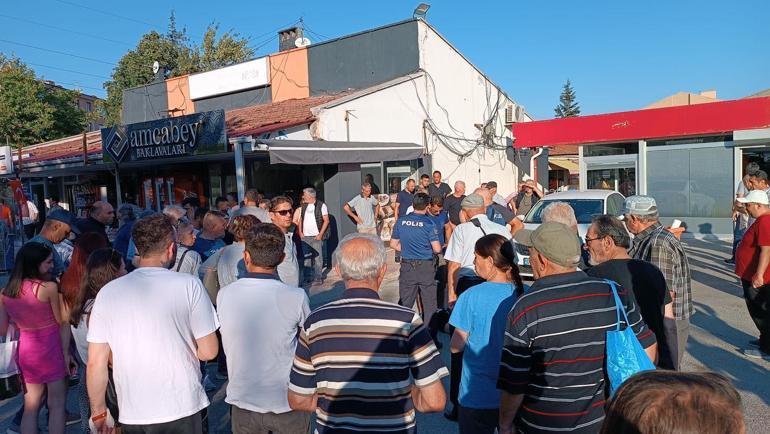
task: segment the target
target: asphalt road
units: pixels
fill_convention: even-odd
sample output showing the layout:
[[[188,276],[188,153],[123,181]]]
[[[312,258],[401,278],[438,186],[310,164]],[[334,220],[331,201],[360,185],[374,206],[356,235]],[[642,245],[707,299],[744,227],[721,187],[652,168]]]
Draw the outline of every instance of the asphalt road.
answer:
[[[689,371],[709,370],[719,372],[730,378],[741,393],[748,433],[765,433],[770,422],[770,362],[760,359],[752,359],[743,355],[741,350],[747,347],[748,342],[757,337],[757,331],[747,314],[741,287],[729,268],[723,261],[730,254],[730,244],[716,240],[710,241],[688,240],[686,244],[692,270],[694,300],[696,309],[687,346],[687,353],[683,362],[683,369]],[[226,382],[217,382],[218,389],[211,394],[212,405],[210,409],[210,433],[230,433],[230,427],[227,406],[224,402]],[[457,432],[456,424],[449,422],[440,414],[418,414],[418,432],[453,433]],[[316,307],[337,298],[343,290],[343,284],[330,276],[324,286],[310,288],[311,307]],[[382,298],[396,302],[398,269],[392,258],[391,252],[388,275],[381,290]],[[21,398],[18,397],[0,402],[0,433],[4,433],[14,413],[21,405]],[[77,411],[77,399],[74,392],[70,391],[67,407],[72,411]],[[445,344],[441,354],[448,365],[448,341],[446,335],[442,335]],[[77,428],[69,428],[68,433],[78,433]]]

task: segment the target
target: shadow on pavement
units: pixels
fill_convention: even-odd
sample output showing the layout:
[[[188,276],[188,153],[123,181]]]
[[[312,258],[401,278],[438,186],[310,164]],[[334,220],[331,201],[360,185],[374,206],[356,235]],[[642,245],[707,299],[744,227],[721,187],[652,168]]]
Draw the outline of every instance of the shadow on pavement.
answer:
[[[691,318],[692,324],[702,329],[727,343],[734,345],[735,350],[731,351],[700,341],[691,335],[688,341],[687,350],[689,356],[703,364],[707,369],[727,375],[734,383],[738,389],[750,392],[758,396],[765,404],[770,405],[770,382],[762,382],[748,381],[747,379],[767,378],[768,371],[752,360],[742,355],[739,350],[747,346],[749,341],[757,337],[735,328],[718,317],[714,309],[701,303],[695,302],[697,313]]]

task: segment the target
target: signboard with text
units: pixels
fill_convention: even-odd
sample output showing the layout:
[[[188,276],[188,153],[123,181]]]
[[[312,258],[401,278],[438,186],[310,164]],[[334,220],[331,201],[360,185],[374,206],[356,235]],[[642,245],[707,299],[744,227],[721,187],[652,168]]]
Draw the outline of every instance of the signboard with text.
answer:
[[[222,152],[228,150],[225,131],[225,117],[223,109],[170,118],[105,128],[101,130],[104,160],[120,163],[125,162],[171,158]]]

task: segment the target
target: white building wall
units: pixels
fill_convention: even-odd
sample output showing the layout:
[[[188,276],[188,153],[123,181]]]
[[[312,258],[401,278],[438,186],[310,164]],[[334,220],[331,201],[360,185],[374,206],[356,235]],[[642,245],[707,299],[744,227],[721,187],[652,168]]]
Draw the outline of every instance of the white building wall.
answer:
[[[316,114],[318,120],[313,127],[313,137],[324,140],[390,142],[410,142],[424,145],[431,156],[430,162],[413,176],[439,169],[450,186],[457,180],[465,181],[468,189],[477,188],[481,182],[494,180],[498,182],[500,194],[506,195],[516,189],[517,167],[506,158],[505,147],[511,144],[511,129],[504,124],[506,105],[516,105],[431,28],[421,21],[419,29],[420,64],[423,71],[418,71],[407,80],[369,93],[365,91],[324,106]],[[491,124],[491,140],[486,146],[479,144],[483,132],[475,125]],[[462,157],[457,154],[467,152],[467,156]]]
[[[505,107],[516,104],[501,91],[433,29],[421,21],[418,34],[420,39],[420,66],[426,73],[424,93],[427,113],[436,131],[428,135],[429,149],[433,156],[433,168],[441,171],[448,180],[465,180],[468,188],[476,187],[482,182],[496,180],[500,194],[505,195],[516,190],[518,170],[514,164],[507,159],[504,148],[511,145],[512,136],[510,128],[505,126]],[[477,144],[482,135],[476,124],[482,125],[491,123],[491,143],[487,142],[486,146]],[[470,155],[463,158],[457,155],[458,151],[462,153],[470,151]]]

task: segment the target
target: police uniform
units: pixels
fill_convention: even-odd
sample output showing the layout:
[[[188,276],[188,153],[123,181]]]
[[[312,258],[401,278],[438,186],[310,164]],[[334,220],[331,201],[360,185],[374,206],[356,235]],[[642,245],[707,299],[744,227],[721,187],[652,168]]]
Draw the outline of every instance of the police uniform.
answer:
[[[391,238],[400,241],[401,249],[401,260],[399,280],[400,305],[411,308],[414,304],[419,292],[422,310],[423,319],[426,325],[437,308],[437,283],[435,279],[436,269],[433,256],[432,242],[439,242],[438,230],[430,218],[423,214],[412,213],[398,218]]]

